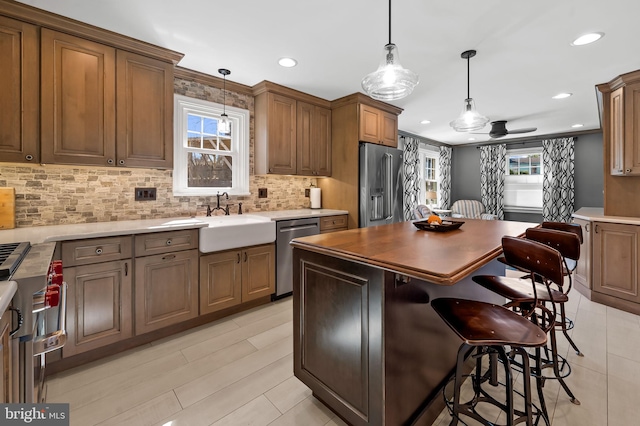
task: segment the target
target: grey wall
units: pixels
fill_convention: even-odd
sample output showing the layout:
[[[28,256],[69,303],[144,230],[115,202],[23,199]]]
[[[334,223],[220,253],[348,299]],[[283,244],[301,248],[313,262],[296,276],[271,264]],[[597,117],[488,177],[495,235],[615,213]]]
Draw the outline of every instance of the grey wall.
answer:
[[[575,144],[575,210],[584,207],[603,207],[603,189],[604,183],[603,168],[603,145],[602,132],[579,136]],[[472,199],[481,200],[480,189],[480,151],[475,147],[466,146],[458,147],[454,146],[452,154],[452,183],[451,198],[452,202],[461,199]],[[511,213],[505,213],[505,219],[510,220],[534,222],[542,222],[542,216],[537,214]],[[542,142],[534,143],[525,146],[540,146]]]

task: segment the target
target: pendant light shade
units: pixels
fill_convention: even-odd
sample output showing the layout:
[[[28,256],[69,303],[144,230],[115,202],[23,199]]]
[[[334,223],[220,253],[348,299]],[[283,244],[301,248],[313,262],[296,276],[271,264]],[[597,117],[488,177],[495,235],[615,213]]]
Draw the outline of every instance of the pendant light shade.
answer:
[[[398,50],[396,45],[391,42],[391,0],[389,0],[389,42],[384,46],[383,53],[383,58],[377,70],[367,75],[362,81],[362,88],[372,98],[384,101],[388,101],[400,99],[408,96],[419,82],[419,78],[417,74],[410,70],[403,68],[400,63]]]
[[[223,75],[223,113],[220,118],[218,122],[218,132],[224,134],[229,134],[231,126],[228,117],[226,113],[226,76],[232,73],[227,69],[219,69],[218,72]]]
[[[482,129],[489,122],[489,118],[480,114],[476,109],[474,100],[470,97],[469,70],[469,59],[477,54],[475,50],[470,50],[462,53],[461,57],[467,60],[467,97],[464,101],[462,112],[458,118],[450,122],[450,126],[456,131],[461,132],[468,132]]]

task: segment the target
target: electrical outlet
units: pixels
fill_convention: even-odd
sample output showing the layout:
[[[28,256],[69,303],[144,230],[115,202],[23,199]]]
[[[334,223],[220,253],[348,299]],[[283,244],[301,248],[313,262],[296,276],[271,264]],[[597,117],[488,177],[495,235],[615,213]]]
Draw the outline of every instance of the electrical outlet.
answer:
[[[258,191],[258,198],[267,198],[268,195],[267,188],[259,188]]]
[[[310,197],[310,190],[309,188],[305,188],[305,197]]]
[[[149,188],[142,188],[136,187],[135,190],[135,201],[145,201],[156,200],[156,189],[155,187]]]

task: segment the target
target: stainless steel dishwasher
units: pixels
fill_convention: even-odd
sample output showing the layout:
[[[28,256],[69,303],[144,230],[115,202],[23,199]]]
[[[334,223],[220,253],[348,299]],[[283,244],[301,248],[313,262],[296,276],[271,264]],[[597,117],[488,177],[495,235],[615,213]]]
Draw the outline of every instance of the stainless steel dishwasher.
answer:
[[[320,230],[320,223],[319,218],[306,218],[304,219],[299,219],[279,221],[276,222],[276,292],[273,298],[275,299],[287,296],[291,294],[293,289],[293,279],[292,248],[289,244],[291,240],[295,238],[319,234]]]

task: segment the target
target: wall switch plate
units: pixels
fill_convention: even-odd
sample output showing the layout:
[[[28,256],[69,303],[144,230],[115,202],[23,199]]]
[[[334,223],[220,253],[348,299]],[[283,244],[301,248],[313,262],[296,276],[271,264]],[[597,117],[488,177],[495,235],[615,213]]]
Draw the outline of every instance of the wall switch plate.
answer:
[[[267,198],[267,188],[259,188],[258,191],[258,198]]]
[[[135,201],[145,201],[156,200],[156,189],[155,187],[149,188],[142,188],[136,187],[135,190]]]
[[[310,188],[305,188],[305,197],[310,197]]]

